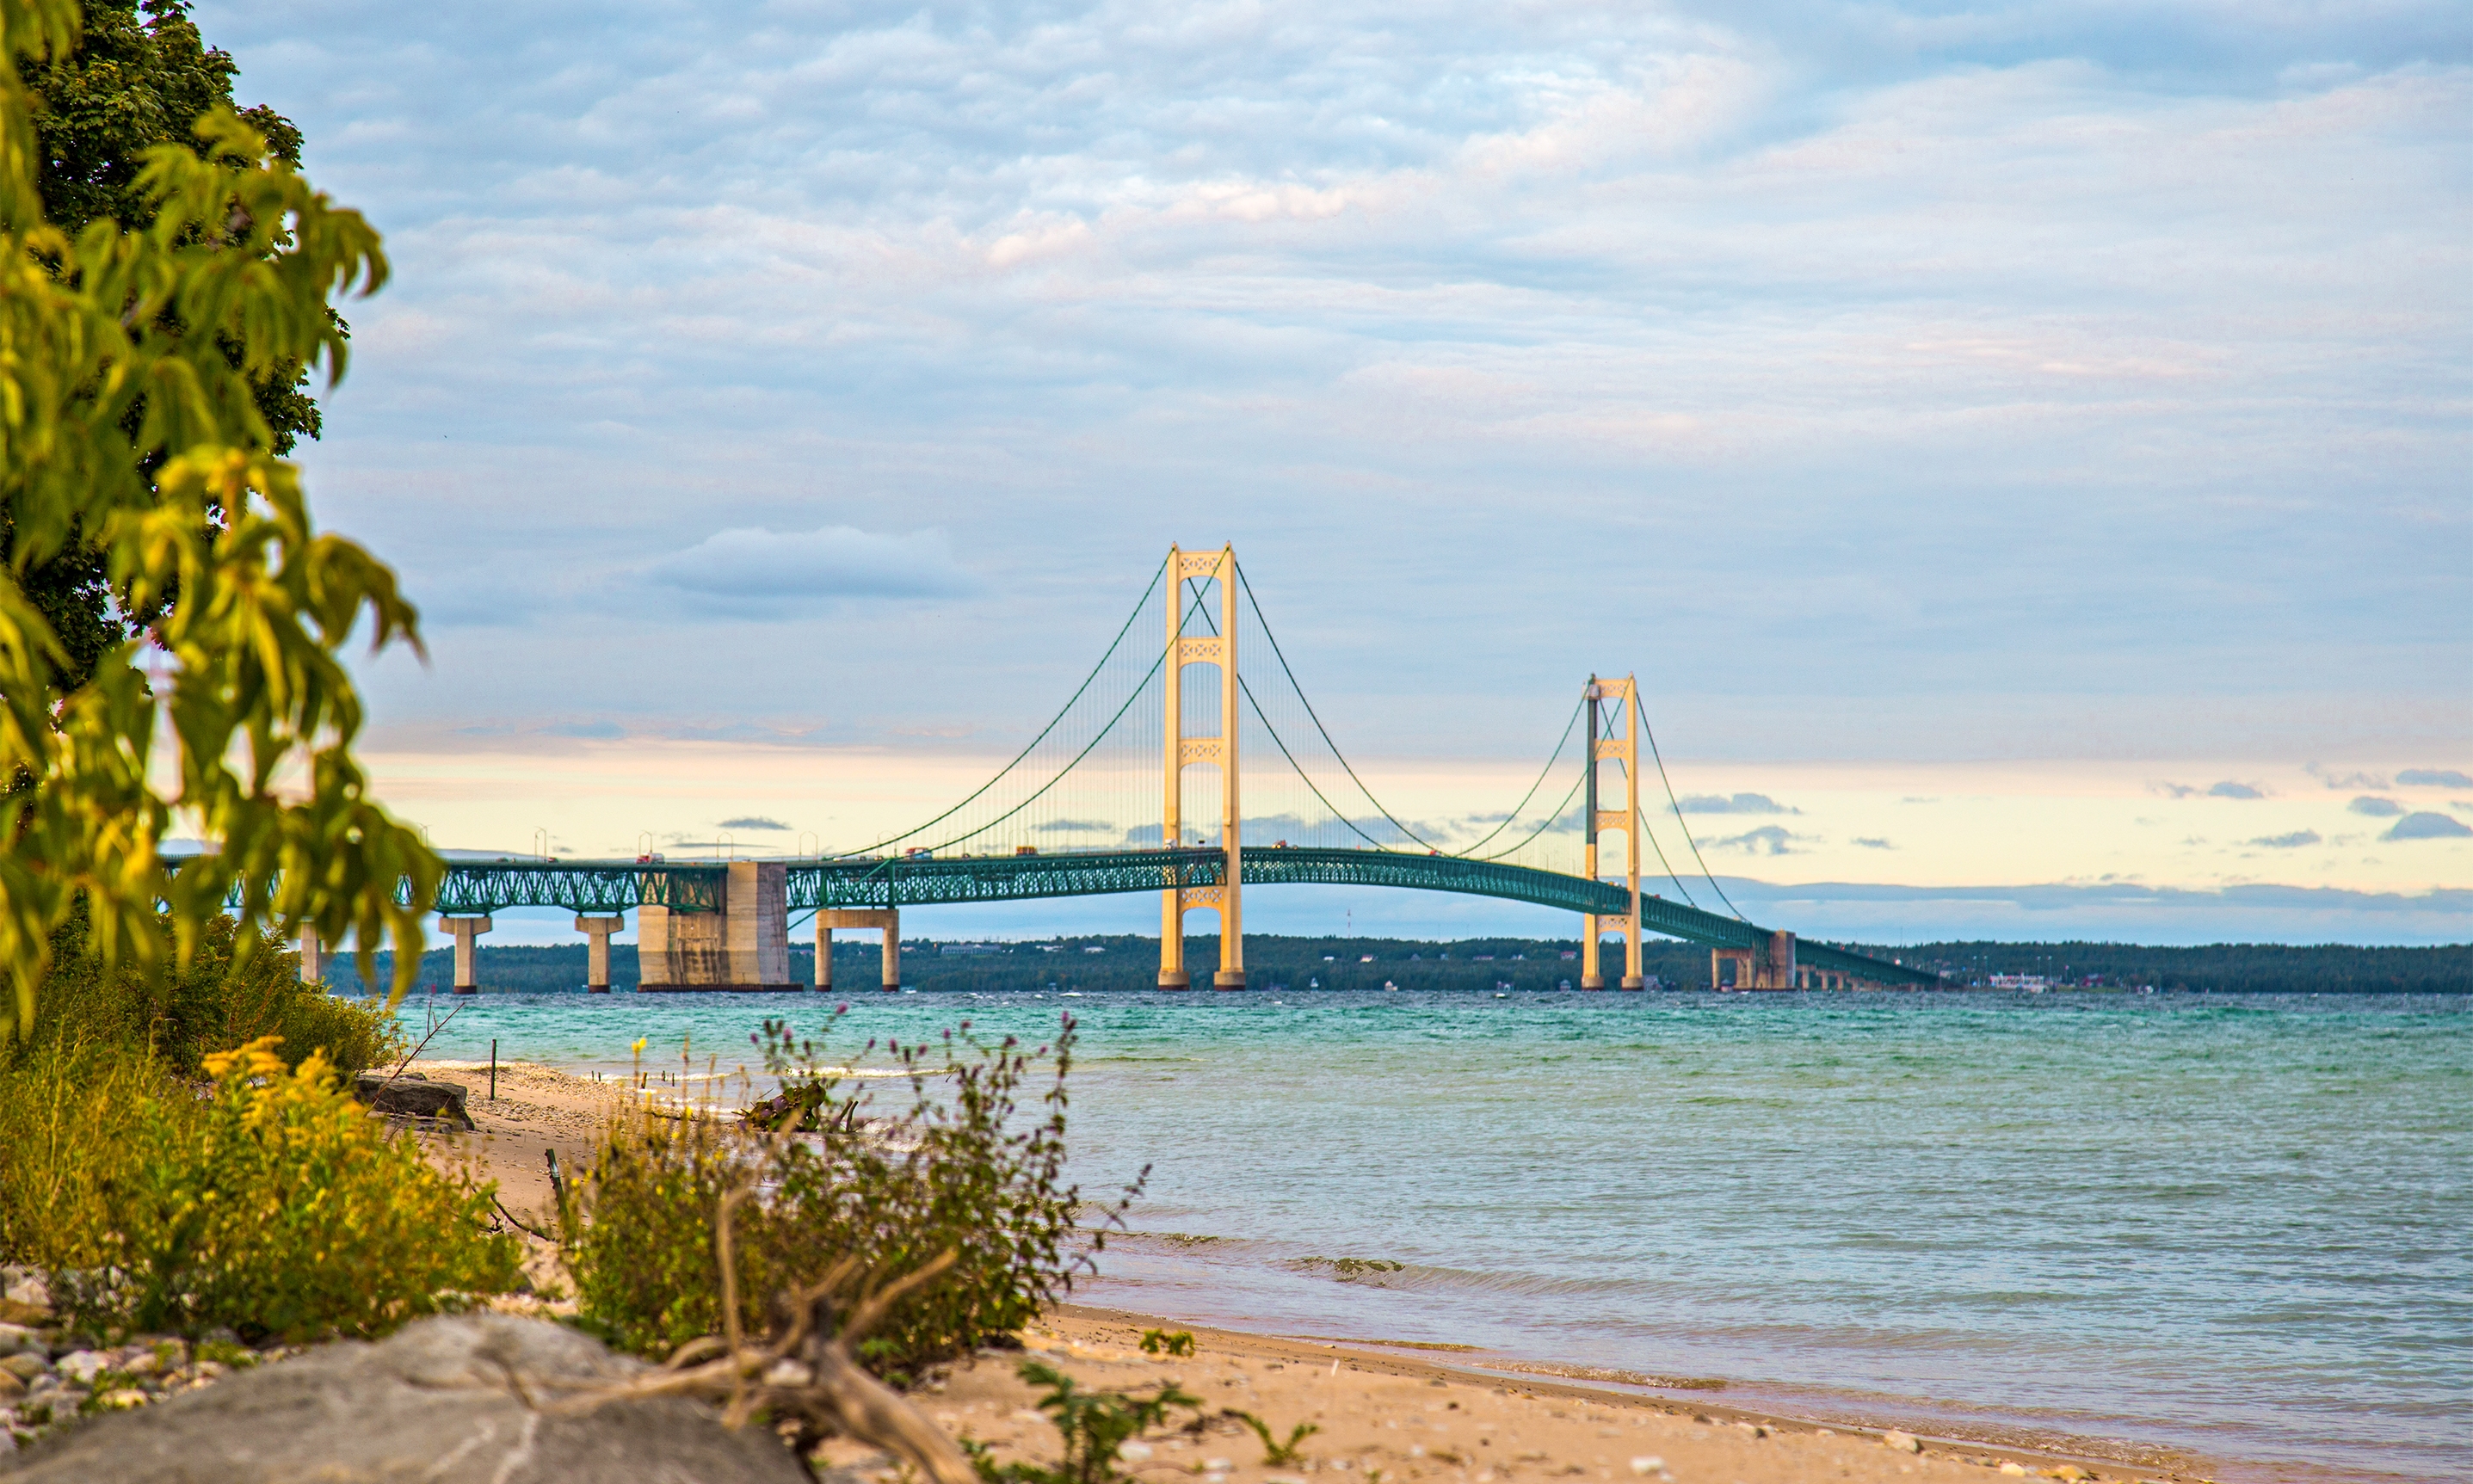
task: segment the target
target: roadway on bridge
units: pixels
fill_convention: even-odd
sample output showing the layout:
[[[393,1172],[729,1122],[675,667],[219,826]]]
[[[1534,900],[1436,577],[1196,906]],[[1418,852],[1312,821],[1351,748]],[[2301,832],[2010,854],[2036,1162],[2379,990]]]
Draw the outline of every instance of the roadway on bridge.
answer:
[[[791,910],[877,909],[1155,892],[1221,885],[1226,856],[1217,849],[1143,849],[1004,855],[899,856],[782,862]],[[1240,856],[1243,886],[1345,885],[1449,892],[1609,917],[1629,912],[1629,894],[1618,885],[1548,870],[1457,856],[1371,850],[1288,847],[1245,851]],[[582,913],[613,913],[650,904],[689,912],[713,910],[723,896],[727,864],[718,862],[529,861],[452,862],[434,906],[442,915],[477,916],[517,906],[560,907]],[[1758,949],[1772,940],[1768,928],[1645,894],[1641,903],[1645,930],[1718,948]],[[1806,967],[1880,983],[1933,984],[1936,974],[1816,943],[1799,942],[1794,956]]]

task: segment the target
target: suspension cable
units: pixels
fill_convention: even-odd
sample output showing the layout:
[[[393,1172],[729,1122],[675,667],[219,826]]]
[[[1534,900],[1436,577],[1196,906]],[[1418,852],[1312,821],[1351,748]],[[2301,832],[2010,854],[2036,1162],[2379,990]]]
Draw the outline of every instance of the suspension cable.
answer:
[[[1240,691],[1264,730],[1296,774],[1313,795],[1336,820],[1376,850],[1386,850],[1390,849],[1368,834],[1328,799],[1298,761],[1269,718],[1239,669],[1237,679]],[[1201,615],[1209,633],[1216,636],[1215,621],[1205,609]],[[1223,719],[1222,726],[1224,735],[1234,736],[1236,730]],[[1256,610],[1259,621],[1261,614],[1258,607]],[[1392,820],[1396,827],[1399,822]],[[1385,810],[1385,819],[1390,818]],[[1267,624],[1264,632],[1268,634]],[[1200,600],[1197,595],[1197,608]],[[1298,695],[1303,699],[1301,690]],[[1377,809],[1381,809],[1378,802]],[[1291,682],[1293,687],[1293,676]]]
[[[1405,826],[1375,798],[1339,750],[1303,691],[1260,607],[1241,565],[1231,562],[1236,567],[1240,586],[1291,687],[1303,705],[1309,718],[1350,778],[1382,817],[1417,844],[1438,853],[1438,849]]]
[[[1644,732],[1648,738],[1661,778],[1679,826],[1704,877],[1719,899],[1738,920],[1747,922],[1727,897],[1714,875],[1708,870],[1681,810],[1667,774],[1636,685],[1631,697]]]
[[[1328,799],[1297,761],[1240,674],[1239,687],[1265,730],[1300,778],[1318,801],[1343,825],[1378,850],[1391,849],[1367,834],[1333,804]]]
[[[1560,821],[1586,780],[1585,773],[1574,779],[1573,784],[1554,810],[1544,818],[1538,827],[1519,842],[1493,854],[1477,858],[1485,861],[1501,860],[1515,853],[1536,840]]]
[[[931,851],[956,845],[984,833],[1019,814],[1058,784],[1103,741],[1159,675],[1169,657],[1164,649],[1149,671],[1097,734],[1068,763],[1037,790],[1010,809],[981,826],[928,848]],[[1177,842],[1163,842],[1172,848]]]
[[[1574,707],[1562,735],[1539,776],[1510,814],[1492,831],[1456,854],[1463,857],[1471,857],[1515,822],[1549,776],[1568,744],[1581,715],[1581,708],[1586,703],[1585,696]]]
[[[986,793],[1022,762],[1063,721],[1105,668],[1141,612],[1166,568],[1165,558],[1106,652],[1058,713],[1016,756],[980,787],[950,807],[920,825],[855,850],[840,852],[838,858],[872,854],[890,845],[918,834],[954,815]]]

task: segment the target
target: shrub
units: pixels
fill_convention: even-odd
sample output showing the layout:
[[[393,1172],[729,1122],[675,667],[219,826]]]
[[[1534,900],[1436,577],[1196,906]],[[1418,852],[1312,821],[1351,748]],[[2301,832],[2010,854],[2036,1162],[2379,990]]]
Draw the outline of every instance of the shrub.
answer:
[[[116,1328],[186,1332],[226,1325],[247,1337],[300,1340],[331,1334],[372,1335],[454,1301],[451,1295],[502,1292],[516,1284],[519,1252],[513,1237],[489,1233],[493,1186],[434,1169],[415,1140],[372,1118],[351,1099],[322,1052],[288,1068],[269,1038],[204,1059],[211,1095],[155,1097],[132,1122],[126,1153],[96,1184],[89,1203],[98,1219],[79,1260],[46,1264],[73,1271],[64,1285],[74,1325],[97,1333]]]
[[[1147,1430],[1164,1424],[1172,1406],[1201,1411],[1202,1400],[1184,1392],[1172,1383],[1164,1383],[1148,1398],[1126,1393],[1082,1391],[1072,1376],[1037,1361],[1024,1361],[1017,1371],[1021,1380],[1048,1389],[1037,1403],[1059,1430],[1062,1457],[1053,1469],[1023,1463],[996,1466],[984,1444],[972,1449],[973,1461],[985,1484],[1117,1484],[1128,1477],[1119,1467],[1122,1448]]]
[[[846,1261],[879,1288],[953,1253],[952,1266],[900,1300],[856,1350],[868,1369],[900,1384],[924,1366],[1017,1329],[1069,1288],[1125,1202],[1085,1228],[1079,1187],[1064,1185],[1067,1080],[1076,1029],[1068,1016],[1053,1045],[1026,1051],[1011,1037],[993,1048],[970,1037],[968,1021],[937,1046],[887,1046],[909,1073],[910,1106],[877,1117],[872,1094],[818,1068],[809,1045],[794,1065],[788,1032],[768,1024],[767,1057],[781,1084],[758,1119],[666,1119],[639,1110],[614,1121],[565,1233],[582,1319],[622,1347],[655,1356],[723,1328],[712,1223],[723,1193],[749,1185],[761,1195],[739,1206],[732,1230],[742,1327],[761,1330],[766,1295],[819,1281]],[[1018,1095],[1036,1065],[1053,1060],[1053,1078],[1035,1118],[1018,1125]]]
[[[323,1051],[329,1065],[348,1075],[400,1056],[404,1041],[395,1017],[378,999],[345,999],[298,979],[298,960],[276,937],[262,936],[241,956],[230,918],[217,918],[206,925],[186,967],[174,967],[167,919],[162,969],[153,978],[128,963],[108,971],[86,945],[83,919],[74,919],[55,937],[54,967],[44,982],[28,1040],[36,1043],[59,1038],[123,1048],[126,1055],[158,1057],[176,1075],[197,1076],[207,1054],[276,1036],[288,1065]]]
[[[138,1125],[154,1108],[194,1102],[194,1093],[138,1047],[97,1039],[81,1031],[44,1033],[30,1042],[0,1049],[0,1259],[58,1268],[88,1267],[100,1260],[107,1218],[101,1192],[129,1155]],[[39,1003],[47,1014],[56,1004],[47,994]]]

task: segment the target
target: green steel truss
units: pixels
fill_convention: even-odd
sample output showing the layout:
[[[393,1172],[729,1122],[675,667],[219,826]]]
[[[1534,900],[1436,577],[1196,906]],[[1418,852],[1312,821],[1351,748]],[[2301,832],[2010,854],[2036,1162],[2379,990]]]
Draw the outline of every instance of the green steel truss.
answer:
[[[879,858],[786,863],[790,909],[891,908],[1132,893],[1221,884],[1225,858],[1213,850],[1155,849],[1028,855]],[[1621,915],[1629,905],[1624,888],[1555,872],[1452,856],[1348,849],[1277,848],[1244,852],[1242,875],[1247,886],[1311,884],[1378,886],[1482,896],[1579,913]],[[683,911],[713,911],[727,868],[717,863],[529,862],[451,862],[434,910],[451,915],[483,915],[507,906],[551,906],[602,915],[653,904]],[[1657,897],[1643,896],[1643,926],[1651,932],[1717,947],[1758,948],[1769,943],[1769,930]],[[1935,974],[1807,941],[1796,944],[1798,965],[1877,982],[1934,984]]]

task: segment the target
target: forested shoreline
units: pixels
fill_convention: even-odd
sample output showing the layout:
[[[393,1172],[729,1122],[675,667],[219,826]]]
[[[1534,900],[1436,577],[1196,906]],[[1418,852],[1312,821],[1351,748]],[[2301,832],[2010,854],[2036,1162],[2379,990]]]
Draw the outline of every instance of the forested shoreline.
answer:
[[[1975,942],[1893,945],[1843,945],[1861,952],[1942,971],[1951,989],[1986,988],[1995,976],[2037,976],[2054,988],[2214,993],[2473,993],[2473,944],[2424,947],[2251,945],[2164,947],[2095,943],[2012,944]],[[1578,986],[1577,940],[1474,939],[1453,941],[1257,936],[1246,939],[1246,961],[1255,989],[1295,992],[1465,991],[1554,992]],[[1159,957],[1156,938],[1115,934],[1020,942],[909,940],[903,945],[903,983],[922,992],[1135,991],[1154,987]],[[493,946],[479,945],[476,975],[487,990],[525,993],[580,992],[586,972],[586,945]],[[1643,969],[1666,990],[1705,991],[1709,986],[1708,951],[1693,945],[1666,942],[1647,945]],[[880,947],[869,937],[852,935],[836,942],[833,977],[840,990],[873,990],[880,979]],[[446,993],[452,982],[451,951],[442,946],[423,955],[419,993]],[[611,953],[613,987],[632,992],[638,981],[636,952],[620,944]],[[812,983],[812,946],[796,943],[790,957],[793,982]],[[332,964],[329,982],[346,993],[361,990],[348,958]],[[1215,964],[1215,937],[1188,939],[1188,964]],[[1605,965],[1619,975],[1621,945],[1609,942]],[[392,972],[391,955],[379,954],[380,981]]]

